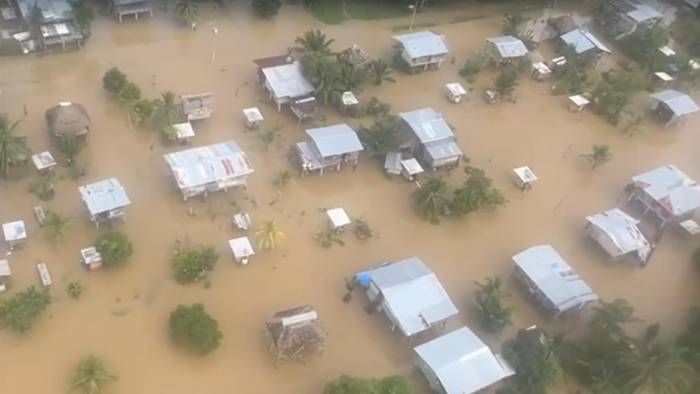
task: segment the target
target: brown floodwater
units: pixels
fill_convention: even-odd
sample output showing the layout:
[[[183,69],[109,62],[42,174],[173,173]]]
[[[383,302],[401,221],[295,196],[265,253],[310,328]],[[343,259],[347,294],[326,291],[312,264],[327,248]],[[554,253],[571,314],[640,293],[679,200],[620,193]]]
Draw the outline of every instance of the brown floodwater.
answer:
[[[511,201],[503,208],[431,226],[412,211],[409,196],[416,185],[383,176],[380,166],[365,156],[357,170],[299,179],[280,190],[271,183],[275,173],[288,168],[286,157],[289,145],[306,137],[290,113],[276,113],[257,84],[253,59],[284,52],[298,34],[311,26],[324,28],[339,50],[356,42],[374,56],[389,56],[393,26],[408,23],[403,19],[323,26],[297,7],[284,7],[281,15],[268,22],[250,17],[247,2],[238,3],[225,13],[203,8],[198,31],[190,31],[165,17],[120,25],[104,18],[96,22],[92,39],[82,51],[63,54],[0,59],[0,111],[21,122],[19,132],[28,136],[34,152],[50,148],[43,112],[61,100],[83,103],[94,121],[88,144],[78,161],[88,169],[85,177],[72,181],[64,168],[58,170],[56,197],[44,206],[70,218],[70,230],[64,241],[55,246],[46,241],[30,210],[40,201],[26,191],[32,177],[0,182],[0,221],[23,219],[28,225],[29,241],[11,257],[13,292],[38,283],[34,264],[45,260],[53,276],[52,305],[26,336],[0,330],[0,386],[3,393],[64,393],[75,363],[89,353],[100,354],[119,380],[109,387],[108,393],[319,393],[325,382],[344,373],[362,376],[414,373],[410,346],[391,331],[382,317],[364,313],[364,297],[358,293],[350,304],[342,304],[343,279],[378,262],[418,255],[435,271],[462,312],[448,324],[450,328],[467,324],[495,348],[517,328],[536,324],[571,331],[585,320],[583,316],[552,322],[541,316],[509,279],[510,302],[516,309],[515,326],[498,338],[479,331],[471,305],[474,282],[492,274],[510,278],[512,255],[531,245],[551,243],[604,299],[627,298],[646,322],[661,322],[669,335],[681,329],[686,310],[700,297],[700,285],[688,258],[698,243],[670,233],[661,242],[649,266],[643,270],[610,261],[583,239],[584,216],[617,206],[621,190],[632,175],[671,162],[699,180],[698,116],[679,129],[663,130],[650,124],[634,138],[622,134],[591,113],[568,113],[564,98],[549,95],[550,84],[520,81],[517,104],[486,105],[478,97],[457,106],[444,99],[442,85],[458,79],[458,65],[500,29],[499,17],[446,24],[470,13],[455,11],[419,15],[418,22],[438,22],[432,29],[446,35],[457,63],[446,62],[441,70],[413,76],[397,75],[398,83],[366,88],[363,99],[376,95],[401,112],[431,105],[456,128],[460,145],[474,165],[484,168]],[[238,190],[183,202],[168,173],[161,155],[181,148],[162,146],[152,131],[130,128],[124,111],[101,87],[101,74],[116,65],[151,98],[168,89],[178,94],[213,91],[218,104],[214,117],[196,126],[195,146],[235,139],[248,153],[255,169],[247,191]],[[77,189],[78,185],[114,176],[125,186],[131,200],[125,223],[114,226],[132,238],[136,252],[128,265],[116,271],[83,272],[79,263],[79,249],[92,243],[98,232],[86,217]],[[302,304],[315,305],[329,335],[323,355],[275,368],[262,332],[264,319],[273,312]],[[167,336],[167,317],[176,305],[202,302],[219,323],[224,336],[220,349],[202,358],[173,347]],[[234,264],[226,241],[237,234],[229,224],[230,215],[242,208],[251,212],[254,222],[277,219],[288,239],[275,251],[257,254],[246,268]],[[214,246],[222,257],[210,277],[211,287],[179,285],[171,278],[169,260],[177,239]],[[321,248],[313,236],[326,225],[319,208],[344,207],[352,216],[365,218],[379,236],[366,242],[345,234],[346,247]],[[240,110],[253,104],[262,108],[267,126],[280,126],[279,137],[268,151],[242,126]],[[580,156],[594,143],[610,145],[615,158],[593,173]],[[540,179],[530,193],[522,194],[512,184],[510,170],[519,165],[531,165]],[[67,296],[66,283],[78,279],[86,289],[78,302]],[[477,90],[491,83],[491,74],[480,75]],[[449,177],[455,185],[464,176],[456,170]],[[340,121],[329,109],[326,122]],[[348,121],[353,127],[370,121]],[[220,30],[214,38],[211,25]]]

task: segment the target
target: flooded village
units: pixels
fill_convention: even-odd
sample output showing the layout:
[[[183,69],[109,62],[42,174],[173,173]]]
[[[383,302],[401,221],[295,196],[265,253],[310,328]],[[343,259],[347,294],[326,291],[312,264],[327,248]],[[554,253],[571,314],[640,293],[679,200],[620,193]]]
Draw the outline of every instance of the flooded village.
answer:
[[[659,348],[689,337],[688,315],[700,302],[700,272],[693,256],[700,244],[697,209],[700,205],[700,123],[695,62],[678,38],[650,51],[665,60],[651,67],[634,66],[615,37],[633,34],[627,24],[616,21],[611,35],[593,22],[591,3],[562,1],[525,7],[518,2],[459,2],[410,8],[388,18],[365,20],[347,14],[343,23],[324,23],[305,6],[284,4],[273,18],[256,17],[248,2],[198,2],[196,18],[176,18],[176,2],[140,2],[132,9],[115,0],[111,12],[97,13],[88,39],[60,40],[59,48],[44,54],[47,44],[20,35],[24,55],[0,56],[0,111],[37,156],[7,161],[9,172],[0,181],[0,222],[6,225],[0,244],[0,349],[0,393],[60,393],[75,384],[75,366],[94,354],[116,379],[103,378],[103,393],[365,393],[327,384],[343,375],[366,379],[403,375],[418,393],[443,392],[565,393],[612,392],[590,384],[559,345],[541,364],[560,358],[564,372],[542,389],[517,387],[525,368],[511,357],[532,332],[541,346],[566,333],[572,349],[599,333],[588,321],[610,301],[627,299],[638,321],[621,318],[630,336],[614,339],[626,358],[641,360],[635,349]],[[348,64],[380,59],[393,66],[398,55],[404,63],[379,85],[370,78],[351,89],[319,89],[321,58]],[[631,11],[623,6],[640,2],[613,0],[616,12],[669,27],[680,14],[693,14],[692,1],[647,2]],[[220,331],[194,351],[177,331],[176,314],[201,303]],[[599,88],[611,69],[649,77],[614,115],[594,108],[615,94]],[[30,287],[50,293],[50,302],[26,330],[13,330],[10,299]],[[699,340],[680,341],[673,359],[679,382],[670,385],[680,393],[697,393]],[[510,316],[499,324],[480,315],[476,298],[489,279],[497,278]],[[153,118],[163,116],[165,126],[157,131],[123,87],[111,93],[104,74],[116,68],[153,106]],[[198,251],[210,261],[204,269],[178,269],[183,252]],[[326,53],[309,53],[309,33],[316,29],[332,40]],[[112,263],[106,253],[125,238],[131,243],[125,263]],[[578,56],[590,56],[586,82],[556,73],[578,73]],[[653,384],[630,387],[624,383],[620,393],[668,393]],[[1,0],[3,21],[21,17],[14,0]],[[397,127],[397,135],[371,141],[372,127]],[[518,11],[518,35],[504,33],[504,15],[513,15]],[[519,67],[527,59],[511,87],[499,86],[505,72]],[[387,104],[389,116],[367,112],[368,103]],[[69,160],[65,134],[82,146]],[[485,195],[469,195],[465,181],[479,190]],[[75,25],[68,32],[58,37],[78,37]],[[48,179],[51,192],[40,197]],[[41,28],[46,41],[52,28]]]

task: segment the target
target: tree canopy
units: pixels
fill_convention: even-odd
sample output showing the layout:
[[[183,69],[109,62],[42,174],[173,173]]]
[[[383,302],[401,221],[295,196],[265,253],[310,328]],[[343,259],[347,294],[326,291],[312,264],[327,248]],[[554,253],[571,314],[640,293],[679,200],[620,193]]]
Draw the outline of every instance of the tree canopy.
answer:
[[[207,247],[202,246],[198,247],[191,247],[182,249],[176,252],[172,260],[172,269],[175,279],[180,283],[191,283],[199,280],[205,277],[207,272],[212,270],[219,257],[213,247]]]
[[[3,326],[7,326],[17,332],[22,333],[29,331],[32,327],[35,321],[48,306],[51,300],[47,290],[37,290],[33,285],[25,290],[17,293],[11,297],[0,300],[0,322]]]
[[[124,264],[131,256],[133,252],[133,248],[131,243],[125,234],[117,232],[111,232],[100,235],[95,242],[95,248],[101,255],[104,266],[108,268],[115,268]]]
[[[80,391],[86,394],[101,394],[106,384],[116,380],[116,376],[110,373],[105,366],[103,361],[95,355],[91,355],[79,361],[71,381],[71,390],[76,391]]]
[[[27,160],[31,152],[25,136],[20,136],[16,134],[16,128],[20,121],[10,122],[6,116],[0,114],[0,176],[7,178],[10,168],[18,163]]]
[[[416,392],[414,384],[409,380],[401,376],[391,376],[379,379],[365,379],[344,375],[328,383],[324,389],[323,394],[413,394]]]
[[[171,314],[169,321],[171,339],[178,345],[183,346],[196,353],[205,354],[214,350],[218,347],[223,336],[218,327],[218,322],[209,315],[205,310],[202,304],[197,303],[190,306],[179,305]]]
[[[503,354],[517,372],[514,379],[519,392],[523,394],[546,394],[549,388],[561,378],[561,369],[557,355],[553,351],[552,341],[541,329],[534,327],[519,330],[516,337],[504,345]]]

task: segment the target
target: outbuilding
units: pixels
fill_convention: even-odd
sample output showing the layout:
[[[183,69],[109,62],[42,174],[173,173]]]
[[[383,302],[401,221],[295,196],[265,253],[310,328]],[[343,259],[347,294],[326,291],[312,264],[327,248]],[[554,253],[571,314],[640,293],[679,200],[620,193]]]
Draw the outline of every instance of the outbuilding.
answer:
[[[523,58],[528,55],[528,50],[523,41],[515,37],[507,35],[508,36],[502,36],[489,38],[486,40],[492,53],[500,62],[505,63],[518,59]]]
[[[90,219],[98,228],[101,223],[109,221],[113,219],[123,219],[126,213],[126,208],[131,204],[124,188],[115,177],[79,187],[79,191],[90,217]]]
[[[323,351],[327,336],[316,310],[311,305],[305,305],[275,313],[272,317],[265,321],[266,331],[269,341],[270,351],[275,355],[276,363],[279,364],[288,360],[299,360],[308,353],[319,353]]]
[[[637,226],[640,222],[623,211],[617,208],[586,217],[586,222],[585,231],[586,235],[595,241],[611,258],[616,259],[622,258],[626,256],[632,257],[640,266],[645,266],[651,254],[652,247],[649,242]]]
[[[343,163],[351,162],[353,166],[357,165],[360,152],[364,149],[355,131],[348,124],[338,124],[334,125],[306,130],[306,133],[312,140],[301,142],[296,144],[296,151],[298,160],[302,174],[318,171],[322,176],[326,169],[333,168],[337,170],[341,169]]]
[[[69,102],[61,102],[56,106],[52,107],[45,112],[45,116],[49,131],[52,136],[56,138],[84,138],[90,131],[91,120],[85,108],[81,104]]]
[[[693,214],[700,206],[700,185],[675,166],[667,165],[633,177],[631,182],[626,188],[628,195],[628,201],[639,201],[645,208],[645,213],[652,211],[659,220],[661,227],[670,222],[675,223],[692,218]]]
[[[672,89],[668,89],[651,95],[652,102],[651,109],[654,115],[664,123],[666,127],[683,122],[690,115],[699,111],[700,109],[693,99],[688,95]]]
[[[421,31],[394,36],[393,38],[398,44],[401,59],[405,62],[411,72],[418,70],[426,70],[430,68],[439,68],[449,52],[446,39],[443,35],[440,35],[430,31]]]

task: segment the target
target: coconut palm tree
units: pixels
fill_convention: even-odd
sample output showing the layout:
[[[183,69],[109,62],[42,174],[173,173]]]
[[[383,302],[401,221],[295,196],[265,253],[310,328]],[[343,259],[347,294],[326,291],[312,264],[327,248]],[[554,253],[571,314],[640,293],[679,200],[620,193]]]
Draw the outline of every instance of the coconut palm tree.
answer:
[[[448,189],[447,184],[443,178],[439,177],[430,177],[421,188],[415,191],[412,196],[416,208],[420,214],[434,224],[439,223],[439,216],[446,215],[449,211],[449,206]]]
[[[110,374],[106,368],[102,360],[96,356],[91,355],[80,361],[77,367],[71,382],[71,391],[80,391],[86,394],[98,394],[102,393],[104,386],[108,383],[117,379],[115,375]]]
[[[315,94],[323,98],[325,104],[328,104],[329,99],[335,91],[342,91],[339,81],[339,74],[340,72],[338,64],[330,61],[321,55],[317,54],[305,55],[302,61],[305,74],[315,89]]]
[[[16,164],[25,161],[29,156],[31,151],[27,143],[27,137],[16,135],[16,128],[20,121],[12,123],[4,116],[0,116],[0,174],[4,179],[8,176],[10,168]]]
[[[359,87],[365,80],[367,76],[365,69],[351,64],[345,64],[339,67],[339,71],[337,81],[338,88],[342,91],[351,91],[359,93],[363,90]]]
[[[54,212],[49,211],[44,222],[43,228],[48,239],[53,242],[58,242],[63,239],[67,230],[69,226],[69,219],[65,218]]]
[[[193,23],[198,15],[198,4],[192,0],[179,0],[175,7],[177,13],[188,25]]]
[[[518,84],[517,81],[518,74],[516,69],[512,65],[503,69],[494,82],[495,86],[495,90],[504,98],[512,96]]]
[[[258,240],[258,249],[269,250],[275,248],[278,243],[286,239],[286,235],[280,230],[278,226],[274,220],[270,220],[265,222],[258,230],[256,233],[256,236]]]
[[[161,97],[153,101],[154,110],[153,114],[154,127],[160,131],[164,131],[169,128],[170,128],[179,121],[180,116],[175,94],[171,91],[161,92]]]
[[[392,70],[388,63],[381,59],[377,59],[369,62],[366,66],[368,72],[373,81],[374,85],[378,86],[385,82],[396,83],[396,80],[391,76]]]
[[[603,165],[611,160],[613,155],[610,149],[609,145],[603,144],[593,144],[592,147],[592,152],[587,154],[582,154],[582,158],[583,157],[590,161],[593,170]]]
[[[487,277],[485,283],[476,282],[477,289],[475,293],[475,302],[477,310],[480,314],[481,324],[484,329],[492,333],[498,333],[504,328],[512,323],[511,319],[512,309],[504,305],[503,299],[508,296],[503,289],[502,282],[499,277]]]
[[[367,148],[372,156],[379,157],[383,157],[386,153],[398,150],[400,137],[400,120],[395,116],[387,116],[377,119],[371,127],[361,127],[359,135],[363,143]]]
[[[312,29],[304,32],[303,35],[296,38],[295,42],[298,46],[296,49],[309,53],[314,53],[322,55],[328,55],[332,54],[330,47],[334,41],[334,39],[328,39],[324,33],[317,29]]]
[[[82,142],[78,139],[74,137],[68,136],[63,136],[58,139],[57,143],[57,147],[59,151],[65,155],[69,166],[73,167],[75,157],[79,154],[83,147]]]

